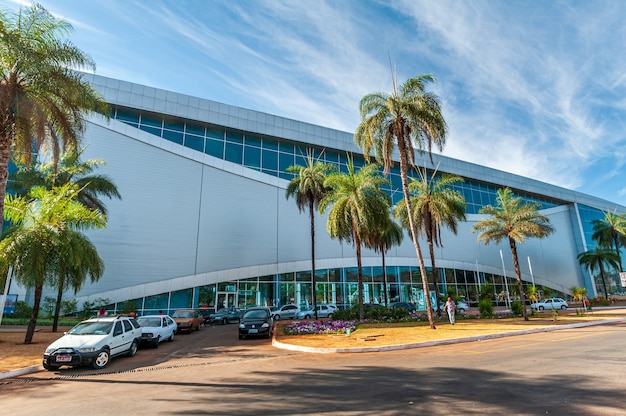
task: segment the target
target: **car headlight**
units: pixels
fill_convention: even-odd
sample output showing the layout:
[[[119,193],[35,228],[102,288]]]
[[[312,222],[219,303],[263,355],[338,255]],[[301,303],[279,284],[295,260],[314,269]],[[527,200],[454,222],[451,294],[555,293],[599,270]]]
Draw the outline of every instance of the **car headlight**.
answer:
[[[244,329],[245,327],[245,325],[244,324],[240,324],[239,327],[240,329]]]
[[[153,338],[154,337],[154,333],[146,333],[142,334],[145,335],[150,338]]]
[[[46,347],[45,354],[50,354],[55,351],[55,348],[48,347],[47,349]]]
[[[84,347],[77,350],[81,353],[91,353],[97,351],[98,349],[94,347]]]
[[[263,323],[262,326],[262,328],[266,328],[269,327],[269,323]]]

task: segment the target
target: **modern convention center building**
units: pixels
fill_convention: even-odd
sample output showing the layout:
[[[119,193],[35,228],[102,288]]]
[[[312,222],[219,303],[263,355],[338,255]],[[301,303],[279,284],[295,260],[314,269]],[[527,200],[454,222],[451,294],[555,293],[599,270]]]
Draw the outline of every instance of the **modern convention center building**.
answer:
[[[90,116],[84,138],[84,159],[103,159],[107,164],[94,173],[109,175],[121,194],[122,200],[104,200],[108,209],[108,228],[86,232],[105,263],[105,273],[97,283],[86,283],[76,296],[78,302],[107,300],[110,310],[121,311],[130,301],[141,314],[176,308],[295,304],[301,306],[312,303],[311,246],[309,213],[299,211],[294,199],[286,199],[286,188],[292,176],[285,169],[294,164],[306,165],[307,152],[312,151],[315,157],[345,169],[349,153],[358,169],[364,162],[361,150],[354,143],[353,134],[182,94],[95,75],[84,76],[99,91],[112,108],[110,120]],[[585,287],[590,297],[597,296],[596,283],[586,268],[580,266],[576,255],[593,247],[591,221],[602,218],[607,210],[622,212],[626,209],[612,202],[531,179],[435,154],[433,166],[427,156],[416,155],[422,165],[461,176],[465,180],[454,187],[467,200],[466,221],[459,224],[457,235],[443,227],[441,237],[442,247],[435,250],[438,286],[444,293],[451,289],[473,303],[480,285],[488,281],[495,289],[495,301],[503,305],[503,296],[517,286],[508,243],[482,245],[471,227],[484,216],[477,213],[484,205],[495,204],[497,189],[508,187],[525,200],[538,203],[556,231],[544,239],[530,239],[517,246],[523,280],[549,294],[567,296],[571,286]],[[331,239],[326,231],[326,216],[316,215],[315,273],[317,302],[349,306],[357,301],[357,260],[354,246]],[[387,251],[385,259],[390,301],[411,301],[424,310],[424,293],[414,246],[406,231],[403,243]],[[384,303],[382,258],[379,253],[363,249],[364,302]],[[397,162],[388,177],[392,185],[387,190],[395,204],[403,198]],[[426,241],[421,241],[427,270],[432,274]]]

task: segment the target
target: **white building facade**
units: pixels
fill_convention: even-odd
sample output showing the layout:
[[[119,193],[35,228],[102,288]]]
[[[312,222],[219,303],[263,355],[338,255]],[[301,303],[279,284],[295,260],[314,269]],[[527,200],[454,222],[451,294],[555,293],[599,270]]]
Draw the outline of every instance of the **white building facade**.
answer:
[[[129,301],[143,313],[187,307],[204,307],[294,304],[305,305],[312,301],[310,229],[308,213],[300,213],[293,199],[286,199],[285,191],[291,177],[284,170],[292,164],[305,165],[307,150],[345,170],[347,151],[353,155],[356,166],[364,164],[361,150],[354,143],[353,134],[176,93],[88,74],[86,78],[112,106],[111,120],[91,116],[83,141],[86,148],[82,159],[103,159],[107,164],[96,172],[108,175],[118,187],[122,200],[105,200],[108,210],[108,228],[87,233],[105,263],[105,273],[97,283],[87,283],[76,295],[78,302],[107,300],[110,310],[119,310]],[[434,154],[434,166],[426,155],[421,165],[464,177],[465,182],[454,188],[463,194],[467,203],[467,221],[460,224],[456,235],[443,228],[441,240],[444,245],[435,252],[439,288],[445,292],[452,290],[473,302],[480,285],[488,281],[501,296],[516,281],[508,243],[482,245],[471,228],[482,216],[477,213],[482,206],[494,203],[498,188],[508,187],[524,199],[539,203],[543,214],[547,215],[556,232],[544,239],[530,239],[518,246],[523,281],[565,295],[572,286],[586,287],[590,296],[596,296],[596,285],[588,271],[578,264],[577,255],[593,246],[591,221],[604,217],[603,211],[626,209],[611,202],[530,179]],[[326,232],[326,216],[316,215],[316,290],[318,302],[350,305],[356,301],[357,279],[355,247],[331,239]],[[402,244],[386,253],[386,270],[390,300],[411,301],[423,307],[424,293],[414,248],[407,233]],[[381,255],[372,251],[363,250],[365,302],[384,302],[384,292]],[[393,186],[388,190],[395,204],[403,197],[397,163],[389,178]],[[425,240],[421,242],[427,268],[431,265]]]

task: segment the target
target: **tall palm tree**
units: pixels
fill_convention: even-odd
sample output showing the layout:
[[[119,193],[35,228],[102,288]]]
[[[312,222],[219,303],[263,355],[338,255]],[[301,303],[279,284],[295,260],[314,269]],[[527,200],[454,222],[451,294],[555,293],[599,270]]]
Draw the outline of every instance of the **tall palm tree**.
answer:
[[[601,279],[603,284],[604,292],[605,297],[608,299],[608,294],[605,277],[605,266],[609,266],[617,270],[620,268],[619,257],[612,249],[608,249],[597,246],[593,249],[580,253],[577,257],[580,264],[589,267],[592,271],[599,270]]]
[[[445,226],[457,235],[458,221],[465,221],[465,213],[466,203],[463,196],[449,187],[464,180],[461,176],[446,174],[437,175],[436,169],[429,178],[425,169],[418,168],[420,179],[411,179],[409,186],[409,191],[412,196],[411,200],[413,207],[414,222],[418,228],[418,232],[425,235],[428,243],[431,262],[436,299],[439,300],[438,276],[434,254],[434,246],[442,247],[441,236],[441,227]],[[409,226],[405,201],[400,201],[396,209],[396,218],[400,218],[404,226]],[[437,306],[437,313],[441,316],[441,310]]]
[[[593,230],[592,239],[603,247],[614,248],[616,254],[620,265],[618,271],[623,271],[621,258],[620,247],[626,247],[626,215],[614,212],[606,211],[604,219],[592,220]]]
[[[384,289],[385,305],[389,307],[389,297],[387,275],[385,257],[386,252],[392,247],[396,245],[400,245],[403,239],[403,234],[402,227],[392,219],[390,215],[380,217],[381,223],[376,225],[373,229],[366,230],[367,232],[364,238],[364,245],[367,247],[372,249],[376,252],[381,253],[382,260],[383,278]]]
[[[514,267],[518,284],[518,288],[523,311],[524,320],[529,320],[526,308],[525,296],[517,252],[517,245],[522,243],[529,237],[542,238],[546,237],[554,231],[547,216],[541,215],[538,211],[538,203],[524,203],[520,197],[515,197],[512,191],[508,188],[504,188],[497,191],[497,202],[496,206],[487,205],[478,212],[490,216],[479,221],[473,227],[473,232],[480,232],[477,240],[486,244],[493,242],[498,243],[503,239],[507,239],[511,250]]]
[[[9,266],[13,267],[17,281],[25,286],[34,288],[34,303],[26,334],[24,343],[31,343],[35,328],[44,285],[50,283],[59,273],[59,265],[64,264],[74,273],[78,270],[91,273],[91,269],[85,266],[84,260],[80,254],[85,253],[85,249],[75,250],[68,246],[70,243],[80,245],[91,244],[79,233],[84,229],[106,227],[106,217],[97,211],[86,208],[75,200],[78,191],[75,185],[69,184],[48,191],[42,187],[36,187],[30,190],[27,196],[17,196],[7,195],[5,203],[6,217],[13,224],[6,232],[4,237],[0,242],[0,270],[8,270]],[[99,263],[97,273],[102,271]]]
[[[315,315],[315,319],[318,319],[317,311],[315,255],[315,215],[314,213],[323,197],[328,193],[329,189],[324,185],[327,175],[336,170],[336,166],[316,160],[314,160],[312,152],[308,150],[307,159],[307,165],[303,166],[297,165],[289,166],[286,171],[295,175],[289,184],[286,190],[286,198],[294,197],[298,208],[301,213],[308,208],[310,223],[311,247],[312,298]]]
[[[384,164],[384,174],[387,175],[393,163],[392,154],[397,145],[400,162],[400,172],[405,204],[408,212],[409,230],[417,255],[425,296],[427,312],[431,329],[436,329],[430,300],[428,279],[418,238],[417,226],[414,222],[412,205],[409,192],[408,177],[409,168],[415,166],[414,149],[424,152],[425,147],[431,155],[433,145],[442,150],[446,140],[447,128],[441,109],[440,101],[436,95],[426,91],[426,85],[436,80],[430,75],[420,75],[408,80],[398,87],[394,77],[394,89],[392,93],[372,93],[362,98],[360,105],[361,122],[356,130],[354,138],[357,145],[363,149],[365,157],[369,159],[370,151],[374,149],[378,160]]]
[[[81,73],[76,72],[77,69],[96,69],[92,59],[66,39],[66,35],[72,30],[72,26],[67,22],[52,15],[39,5],[35,4],[11,14],[0,11],[0,231],[2,226],[9,162],[11,158],[29,164],[34,149],[38,151],[45,146],[56,161],[63,148],[77,149],[80,136],[85,129],[84,114],[91,112],[108,114],[108,106],[94,89],[84,81]]]
[[[323,184],[331,190],[321,201],[319,207],[320,212],[323,213],[331,206],[327,223],[327,231],[331,237],[354,244],[356,250],[358,274],[358,294],[360,319],[364,319],[363,290],[361,247],[369,229],[374,229],[376,225],[381,223],[381,217],[388,216],[390,202],[387,194],[381,190],[381,186],[390,183],[379,174],[379,166],[375,164],[367,164],[355,172],[353,161],[349,156],[347,173],[334,172],[329,175]]]
[[[55,187],[71,183],[75,184],[78,188],[77,201],[86,207],[97,210],[106,216],[106,206],[100,197],[117,198],[121,199],[121,195],[112,181],[107,175],[92,174],[94,170],[103,165],[104,161],[96,159],[81,161],[80,157],[83,151],[76,152],[65,150],[61,156],[58,165],[52,161],[35,163],[28,166],[23,165],[14,173],[10,174],[7,189],[16,194],[23,195],[30,189],[37,186],[42,186],[49,190]],[[76,293],[84,283],[86,274],[80,272],[75,276],[82,277],[82,280],[73,278],[70,268],[66,272],[64,264],[59,266],[60,274],[56,281],[57,297],[53,321],[52,331],[57,332],[62,299],[66,286],[66,280]],[[96,268],[95,264],[99,258],[90,245],[75,245],[75,250],[85,249],[81,257],[91,268]],[[92,282],[95,277],[99,278],[102,273],[94,273],[92,277]]]

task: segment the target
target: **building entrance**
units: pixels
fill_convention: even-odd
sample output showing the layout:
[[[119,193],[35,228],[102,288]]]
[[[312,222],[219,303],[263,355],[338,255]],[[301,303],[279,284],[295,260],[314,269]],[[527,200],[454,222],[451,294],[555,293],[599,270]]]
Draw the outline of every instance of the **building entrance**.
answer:
[[[217,292],[216,310],[218,310],[226,307],[237,306],[237,292]]]

